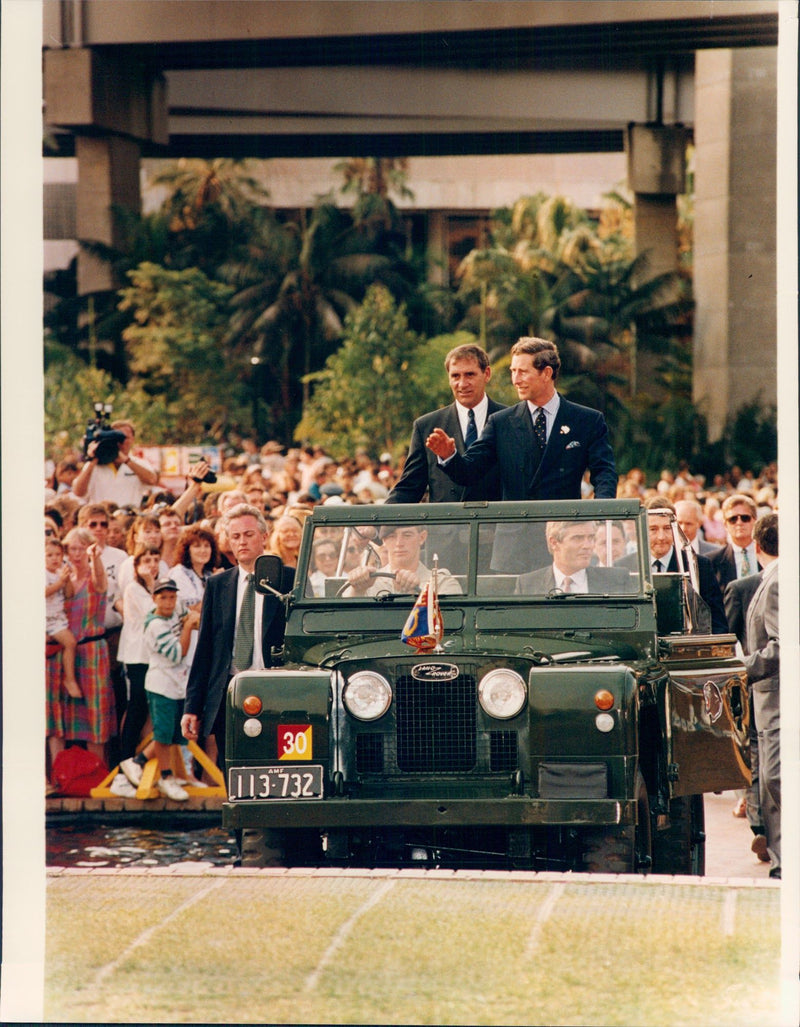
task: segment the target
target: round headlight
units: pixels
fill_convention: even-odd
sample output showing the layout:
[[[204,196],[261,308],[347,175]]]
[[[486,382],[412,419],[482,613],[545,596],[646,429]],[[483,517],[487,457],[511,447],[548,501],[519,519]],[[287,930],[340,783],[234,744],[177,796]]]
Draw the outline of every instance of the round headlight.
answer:
[[[262,724],[258,719],[250,718],[243,723],[243,730],[246,735],[250,737],[256,737],[260,735],[262,731]]]
[[[350,676],[343,693],[343,701],[348,712],[358,719],[365,721],[375,720],[385,714],[391,704],[392,696],[391,687],[386,679],[378,673],[371,671],[360,671]]]
[[[486,713],[495,718],[502,719],[509,719],[517,715],[522,709],[526,701],[526,687],[523,678],[517,673],[509,669],[501,668],[490,671],[482,679],[479,686],[479,703]]]

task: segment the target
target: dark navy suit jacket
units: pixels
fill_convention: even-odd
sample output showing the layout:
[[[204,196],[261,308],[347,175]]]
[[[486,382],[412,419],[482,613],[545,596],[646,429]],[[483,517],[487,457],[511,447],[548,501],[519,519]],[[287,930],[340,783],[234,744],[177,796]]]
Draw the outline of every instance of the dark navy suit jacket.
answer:
[[[502,498],[499,466],[493,466],[482,476],[469,485],[458,484],[445,473],[434,453],[426,447],[425,442],[433,429],[439,427],[454,438],[458,452],[463,453],[465,449],[456,404],[452,403],[448,406],[429,412],[414,421],[412,436],[402,475],[386,499],[386,503],[416,503],[421,501],[428,489],[430,503],[457,502],[476,500],[496,501]],[[487,416],[507,408],[489,398]]]
[[[718,581],[720,588],[724,591],[729,582],[737,579],[737,574],[734,547],[729,543],[720,548],[708,557]],[[763,569],[759,562],[756,567],[759,572]]]
[[[203,738],[211,732],[220,704],[224,701],[230,674],[230,668],[235,628],[238,566],[211,576],[207,581],[202,607],[197,644],[188,680],[183,712],[196,715],[201,719],[200,734]],[[270,647],[281,645],[285,624],[284,606],[277,597],[268,594],[263,596],[262,625],[262,649],[265,665],[270,666]]]
[[[709,607],[712,625],[712,634],[727,634],[729,630],[722,594],[708,558],[695,554],[697,559],[699,592],[701,597]],[[638,555],[634,553],[621,558],[614,564],[619,567],[627,567],[634,570],[638,569]],[[673,547],[669,564],[666,568],[666,572],[673,573],[679,572],[679,568],[676,551]],[[648,560],[652,564],[653,560],[652,556],[648,552]]]
[[[525,401],[504,409],[488,418],[482,437],[463,455],[457,452],[442,469],[458,484],[467,484],[481,477],[495,465],[499,465],[503,500],[580,499],[583,474],[588,468],[596,499],[616,498],[618,480],[606,422],[600,412],[568,401],[562,396],[550,437],[541,456],[535,439],[530,411]]]
[[[762,571],[745,577],[732,580],[726,586],[723,593],[724,605],[729,628],[731,632],[735,633],[743,648],[746,643],[746,620],[748,608],[753,596],[761,583]]]

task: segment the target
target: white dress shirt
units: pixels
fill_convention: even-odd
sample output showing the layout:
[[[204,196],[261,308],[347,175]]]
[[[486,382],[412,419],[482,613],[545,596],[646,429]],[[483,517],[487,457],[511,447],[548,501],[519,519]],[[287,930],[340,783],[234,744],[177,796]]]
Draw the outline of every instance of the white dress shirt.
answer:
[[[255,590],[254,630],[253,655],[250,670],[264,670],[265,666],[262,649],[262,627],[263,595]],[[239,566],[238,571],[236,606],[236,617],[235,622],[237,623],[247,580],[248,572]],[[231,653],[231,665],[233,668],[233,647]]]
[[[482,435],[488,415],[488,396],[484,394],[482,400],[473,408],[475,416],[475,420],[478,439]],[[466,439],[469,413],[469,409],[456,401],[456,409],[462,434],[462,438]]]

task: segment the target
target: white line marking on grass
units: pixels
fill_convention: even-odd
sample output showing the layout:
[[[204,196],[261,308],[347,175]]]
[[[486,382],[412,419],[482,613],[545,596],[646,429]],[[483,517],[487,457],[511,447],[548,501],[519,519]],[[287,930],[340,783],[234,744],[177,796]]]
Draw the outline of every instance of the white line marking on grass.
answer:
[[[531,957],[538,944],[540,935],[543,927],[552,914],[558,901],[566,888],[566,883],[555,883],[551,889],[530,932],[525,951],[525,958]]]
[[[206,897],[211,892],[219,888],[226,883],[226,878],[220,878],[194,894],[176,908],[162,920],[144,931],[138,936],[112,961],[99,968],[92,986],[97,987],[126,960],[135,949],[147,944],[156,932],[160,930],[190,907]]]
[[[315,988],[323,971],[338,950],[344,943],[359,919],[380,901],[395,885],[395,881],[391,880],[385,882],[341,925],[323,954],[315,969],[307,977],[304,986],[304,991],[309,992]]]
[[[737,891],[732,889],[726,893],[722,911],[722,928],[724,936],[730,936],[734,934],[735,928],[737,901]]]

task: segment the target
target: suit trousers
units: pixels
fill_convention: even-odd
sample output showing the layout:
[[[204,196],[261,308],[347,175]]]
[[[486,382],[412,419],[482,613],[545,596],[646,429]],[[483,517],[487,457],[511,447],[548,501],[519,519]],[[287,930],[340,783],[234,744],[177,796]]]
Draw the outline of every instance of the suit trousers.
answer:
[[[775,707],[774,696],[765,704],[758,701],[763,697],[754,692],[754,704],[758,737],[758,782],[761,813],[766,835],[768,851],[774,867],[781,867],[781,776],[780,753],[780,724],[779,715]]]

